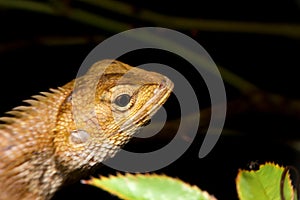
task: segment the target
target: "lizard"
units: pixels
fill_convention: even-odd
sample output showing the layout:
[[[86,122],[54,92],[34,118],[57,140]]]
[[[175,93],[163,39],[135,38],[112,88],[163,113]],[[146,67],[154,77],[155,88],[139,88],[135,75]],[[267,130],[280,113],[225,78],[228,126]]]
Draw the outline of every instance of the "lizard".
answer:
[[[130,66],[117,60],[102,60],[93,64],[85,74],[56,89],[51,89],[47,92],[42,92],[25,101],[28,105],[19,106],[8,112],[5,116],[0,118],[2,122],[0,126],[0,200],[48,200],[52,198],[56,191],[69,182],[78,181],[82,177],[89,174],[105,160],[114,156],[133,136],[143,125],[147,124],[156,111],[165,103],[173,88],[173,82],[164,75]]]

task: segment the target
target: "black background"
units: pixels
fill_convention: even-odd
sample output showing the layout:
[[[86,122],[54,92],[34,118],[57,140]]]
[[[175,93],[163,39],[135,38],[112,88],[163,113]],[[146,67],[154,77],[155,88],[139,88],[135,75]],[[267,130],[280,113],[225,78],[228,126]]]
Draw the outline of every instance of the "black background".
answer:
[[[88,54],[100,41],[96,36],[104,39],[116,33],[96,28],[67,18],[63,16],[55,16],[27,11],[3,8],[0,7],[0,70],[0,88],[1,92],[0,105],[0,114],[21,104],[22,100],[27,99],[38,92],[61,86],[76,77],[77,71],[83,60]],[[289,146],[287,142],[292,140],[296,141],[300,139],[299,118],[256,112],[246,112],[227,118],[225,129],[235,130],[237,134],[222,134],[220,139],[211,153],[203,159],[198,159],[198,153],[203,137],[200,133],[189,149],[180,159],[168,166],[154,173],[166,174],[196,185],[214,195],[219,199],[237,199],[235,184],[235,178],[239,168],[247,169],[251,160],[262,164],[266,161],[273,161],[283,165],[293,165],[300,168],[299,152]],[[299,88],[300,82],[299,78],[300,52],[299,37],[290,37],[278,35],[217,31],[185,30],[178,30],[190,36],[201,44],[217,64],[219,64],[264,90],[282,95],[289,98],[299,99],[300,95]],[[292,1],[260,1],[256,0],[248,1],[199,1],[197,5],[192,1],[146,1],[128,1],[135,9],[147,9],[168,15],[205,19],[228,20],[244,22],[277,22],[289,24],[300,24],[300,2],[296,0]],[[188,67],[183,70],[182,65],[186,64],[181,60],[166,54],[160,57],[160,52],[137,52],[121,59],[132,65],[146,63],[150,60],[156,59],[177,69],[181,69],[192,82],[197,81],[197,77],[189,76]],[[93,187],[78,183],[67,187],[57,193],[54,199],[117,199],[109,194]],[[90,10],[95,13],[131,24],[133,28],[153,25],[141,20],[133,19],[104,10],[99,9],[74,1],[64,1],[68,4]],[[86,42],[56,45],[46,45],[42,40],[51,37],[79,37],[84,38]],[[142,142],[132,141],[127,148],[142,151],[148,148],[154,148],[167,142],[159,139],[148,142]],[[242,95],[235,88],[226,84],[226,90],[229,101]],[[107,167],[102,167],[96,174],[116,174],[116,171]],[[171,114],[176,104],[173,96],[166,104],[166,108]],[[201,96],[207,96],[206,88],[199,87],[196,93]],[[204,97],[201,107],[205,108],[208,104]],[[175,113],[169,118],[177,118]]]

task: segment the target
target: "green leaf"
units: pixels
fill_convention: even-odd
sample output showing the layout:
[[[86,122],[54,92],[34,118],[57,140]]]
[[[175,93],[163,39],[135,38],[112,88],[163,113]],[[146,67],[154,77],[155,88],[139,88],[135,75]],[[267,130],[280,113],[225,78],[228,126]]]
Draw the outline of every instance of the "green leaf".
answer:
[[[284,178],[284,183],[283,188],[280,184],[283,172],[284,172],[285,168],[279,166],[271,163],[267,163],[264,165],[260,165],[260,169],[256,171],[250,170],[252,171],[240,170],[236,179],[236,184],[238,195],[240,200],[281,200],[281,191],[282,189],[285,200],[292,200],[295,198],[293,189],[288,172]]]
[[[159,200],[166,199],[179,200],[217,200],[212,196],[210,196],[206,191],[201,191],[198,187],[189,185],[185,183],[178,179],[173,178],[162,175],[136,174],[138,175],[127,174],[123,175],[119,174],[117,176],[101,177],[99,179],[95,178],[89,179],[91,180],[81,181],[85,184],[89,184],[98,187],[111,193],[117,196],[122,199],[129,200]]]

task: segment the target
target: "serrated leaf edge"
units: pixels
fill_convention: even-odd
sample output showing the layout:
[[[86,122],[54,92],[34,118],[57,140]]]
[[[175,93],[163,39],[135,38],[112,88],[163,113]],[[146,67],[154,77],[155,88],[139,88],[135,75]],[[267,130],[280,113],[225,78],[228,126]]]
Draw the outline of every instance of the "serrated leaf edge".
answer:
[[[236,179],[236,185],[238,197],[240,199],[244,199],[244,197],[239,195],[241,195],[242,194],[238,191],[240,191],[240,184],[238,184],[240,181],[240,179],[242,172],[255,173],[257,172],[267,165],[268,165],[280,168],[281,169],[284,171],[285,167],[279,165],[279,164],[272,162],[265,162],[264,164],[260,164],[259,169],[257,170],[251,170],[239,169],[238,172]],[[288,184],[291,189],[292,187],[292,199],[294,199],[295,195],[294,188],[291,181],[290,177],[290,173],[288,172],[286,176],[287,176],[288,180]]]
[[[207,198],[211,200],[217,200],[214,196],[210,194],[206,191],[201,190],[200,188],[195,185],[192,185],[183,181],[180,179],[175,177],[171,177],[164,174],[154,174],[147,173],[143,174],[139,173],[136,174],[126,173],[124,175],[120,173],[115,174],[117,175],[109,175],[108,177],[99,175],[99,178],[91,177],[91,179],[87,180],[82,180],[81,183],[90,185],[95,186],[104,190],[124,200],[132,200],[127,198],[124,195],[117,192],[116,191],[109,188],[100,183],[97,184],[99,185],[93,184],[94,179],[95,180],[105,181],[114,178],[132,178],[136,179],[141,178],[161,178],[168,179],[168,181],[177,181],[184,185],[185,186],[190,188],[196,191],[197,192],[201,193]]]

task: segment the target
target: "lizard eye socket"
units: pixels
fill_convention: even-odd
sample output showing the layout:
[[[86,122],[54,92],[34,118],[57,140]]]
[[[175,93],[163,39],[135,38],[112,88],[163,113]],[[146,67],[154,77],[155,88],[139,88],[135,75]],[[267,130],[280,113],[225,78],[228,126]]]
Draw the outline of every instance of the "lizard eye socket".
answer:
[[[111,95],[112,109],[116,111],[124,112],[128,110],[134,105],[135,101],[135,94],[137,90],[137,87],[130,85],[117,85],[111,89]]]
[[[114,104],[120,107],[124,107],[128,105],[129,104],[131,100],[131,96],[127,94],[122,94],[118,96],[114,99]]]

